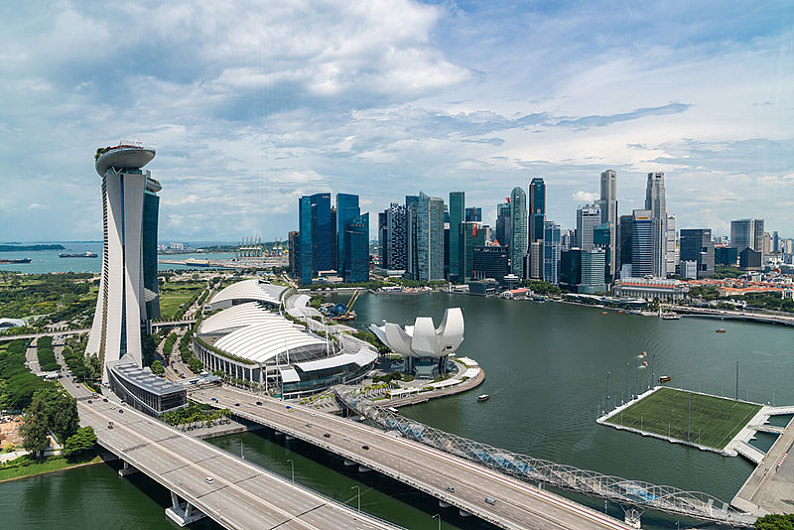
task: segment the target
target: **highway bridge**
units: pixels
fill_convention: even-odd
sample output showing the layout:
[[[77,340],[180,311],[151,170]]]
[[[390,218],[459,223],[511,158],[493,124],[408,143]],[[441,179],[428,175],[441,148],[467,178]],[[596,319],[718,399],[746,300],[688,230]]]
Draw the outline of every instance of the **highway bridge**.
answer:
[[[503,528],[533,530],[559,530],[626,529],[631,527],[621,521],[508,475],[415,441],[340,417],[319,412],[310,408],[252,394],[226,387],[214,387],[191,392],[190,399],[222,408],[228,408],[237,416],[266,426],[332,452],[346,459],[400,481],[470,514]]]
[[[398,528],[394,525],[376,519],[293,483],[207,443],[190,437],[148,416],[113,402],[91,398],[81,386],[73,389],[78,397],[78,410],[82,426],[92,426],[97,436],[99,444],[123,460],[124,466],[120,474],[132,471],[129,466],[148,475],[171,492],[172,506],[166,509],[166,515],[182,526],[206,516],[229,529],[277,528],[281,530],[362,529],[382,530]]]

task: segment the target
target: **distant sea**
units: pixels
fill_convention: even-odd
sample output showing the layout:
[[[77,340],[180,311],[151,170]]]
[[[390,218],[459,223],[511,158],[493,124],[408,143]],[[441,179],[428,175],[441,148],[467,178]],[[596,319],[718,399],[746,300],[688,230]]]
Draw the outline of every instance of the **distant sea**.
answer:
[[[0,252],[0,258],[7,259],[30,258],[32,263],[24,264],[0,264],[0,271],[13,271],[25,273],[83,272],[99,273],[101,269],[102,242],[47,242],[51,243],[58,243],[66,248],[62,250],[18,251]],[[158,254],[158,259],[184,260],[190,258],[217,260],[234,258],[234,253],[187,253],[183,254]],[[87,250],[99,255],[95,258],[59,258],[60,253],[85,253]],[[158,270],[181,270],[196,268],[170,264],[158,264]]]

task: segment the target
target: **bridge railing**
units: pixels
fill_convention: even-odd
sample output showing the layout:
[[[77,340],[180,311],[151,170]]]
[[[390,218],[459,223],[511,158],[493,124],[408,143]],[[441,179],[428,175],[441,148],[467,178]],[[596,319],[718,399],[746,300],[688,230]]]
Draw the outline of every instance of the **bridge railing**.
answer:
[[[397,431],[405,437],[526,481],[537,482],[642,509],[652,509],[676,515],[746,527],[754,525],[755,517],[732,508],[726,503],[706,493],[694,491],[685,491],[671,486],[659,485],[604,474],[529,456],[498,448],[436,429],[384,409],[349,388],[337,386],[333,390],[338,399],[350,409],[385,429]]]

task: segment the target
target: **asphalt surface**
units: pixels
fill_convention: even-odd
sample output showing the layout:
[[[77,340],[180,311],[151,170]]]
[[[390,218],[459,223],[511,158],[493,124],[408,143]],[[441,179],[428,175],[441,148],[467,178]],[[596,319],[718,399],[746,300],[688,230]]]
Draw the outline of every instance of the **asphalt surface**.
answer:
[[[231,409],[237,415],[292,435],[397,479],[501,527],[531,530],[561,529],[580,530],[609,528],[616,529],[628,528],[624,523],[558,495],[548,492],[466,460],[381,430],[309,408],[224,387],[202,389],[191,393],[191,399]]]
[[[397,527],[376,520],[345,506],[293,485],[288,481],[202,441],[193,438],[130,408],[119,406],[112,401],[104,402],[101,397],[89,403],[87,397],[77,401],[82,426],[92,426],[101,445],[190,502],[203,512],[227,528],[272,528],[301,530],[334,528],[345,529],[389,529]],[[109,421],[113,421],[113,428],[109,428]]]

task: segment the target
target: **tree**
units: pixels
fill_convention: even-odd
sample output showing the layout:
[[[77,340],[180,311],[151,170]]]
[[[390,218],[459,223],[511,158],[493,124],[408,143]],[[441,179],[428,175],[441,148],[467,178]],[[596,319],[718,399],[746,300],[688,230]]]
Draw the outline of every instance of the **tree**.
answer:
[[[54,433],[60,443],[64,443],[68,438],[76,433],[79,427],[79,421],[75,397],[74,397],[51,388],[38,391],[34,397],[41,394],[45,400],[47,420],[47,429]]]
[[[165,371],[163,366],[160,360],[156,360],[154,361],[153,361],[150,367],[153,373],[158,375],[162,375]]]
[[[30,451],[38,458],[49,445],[47,423],[46,403],[43,394],[37,393],[33,398],[32,402],[25,412],[25,420],[23,424],[20,428],[20,433],[23,438],[23,446]]]
[[[68,457],[77,454],[77,453],[91,449],[97,442],[97,437],[92,427],[89,426],[81,428],[73,435],[66,440],[63,451],[63,455]]]
[[[756,530],[794,530],[794,514],[770,514],[756,520],[755,525]]]

